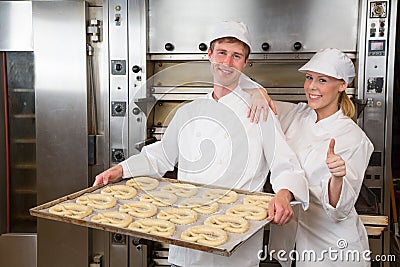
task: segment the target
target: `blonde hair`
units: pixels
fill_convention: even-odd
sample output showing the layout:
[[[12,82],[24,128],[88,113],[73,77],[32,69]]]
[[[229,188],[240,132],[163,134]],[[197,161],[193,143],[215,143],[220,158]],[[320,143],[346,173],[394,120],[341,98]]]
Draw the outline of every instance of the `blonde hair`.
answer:
[[[346,93],[345,91],[342,91],[339,97],[339,104],[341,107],[342,111],[344,115],[350,118],[353,118],[355,115],[355,107],[353,103]]]

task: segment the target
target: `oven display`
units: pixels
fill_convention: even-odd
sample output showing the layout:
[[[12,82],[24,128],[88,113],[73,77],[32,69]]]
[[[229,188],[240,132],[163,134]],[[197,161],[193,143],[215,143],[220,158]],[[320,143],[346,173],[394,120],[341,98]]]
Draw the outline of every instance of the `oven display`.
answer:
[[[368,55],[371,56],[384,56],[385,54],[385,40],[371,40],[369,41],[368,50]]]

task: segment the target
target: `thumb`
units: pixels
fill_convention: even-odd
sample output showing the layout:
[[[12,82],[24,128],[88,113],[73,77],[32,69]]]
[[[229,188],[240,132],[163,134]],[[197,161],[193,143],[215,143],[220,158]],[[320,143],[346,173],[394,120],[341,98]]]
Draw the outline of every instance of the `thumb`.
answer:
[[[274,217],[274,212],[275,208],[273,202],[271,202],[273,201],[269,202],[268,207],[268,216],[267,220],[272,221]]]
[[[95,186],[99,184],[99,178],[97,175],[93,184],[93,186]]]
[[[334,149],[335,143],[335,139],[332,138],[330,141],[328,150],[327,155],[328,156],[333,155],[335,154]]]
[[[273,114],[278,115],[276,107],[273,101],[271,100],[269,103],[271,110],[275,113]]]

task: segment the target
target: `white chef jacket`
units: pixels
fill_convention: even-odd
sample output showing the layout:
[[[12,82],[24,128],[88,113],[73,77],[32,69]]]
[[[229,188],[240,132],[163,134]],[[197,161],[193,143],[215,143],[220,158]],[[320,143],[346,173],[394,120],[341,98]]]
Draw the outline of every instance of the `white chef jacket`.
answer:
[[[369,250],[367,233],[354,207],[363,181],[365,171],[374,148],[367,136],[354,121],[344,115],[341,110],[327,118],[316,122],[317,114],[305,103],[300,103],[296,105],[291,103],[275,102],[282,128],[288,143],[295,152],[309,182],[310,194],[310,208],[306,211],[300,210],[298,216],[298,225],[293,221],[289,224],[282,227],[272,226],[270,238],[275,243],[270,243],[270,249],[277,251],[281,248],[288,253],[294,248],[294,243],[282,242],[295,235],[296,249],[300,256],[296,264],[297,267],[306,266],[370,266],[369,262],[364,260],[362,253]],[[325,162],[328,149],[331,138],[335,138],[334,152],[342,157],[346,164],[346,174],[343,179],[341,195],[336,207],[329,205],[328,186],[331,175]],[[284,261],[289,257],[282,257],[281,266],[290,266],[290,261]],[[316,257],[309,259],[306,253],[314,250]],[[330,257],[326,252],[324,256],[323,250],[333,251]],[[355,256],[350,256],[352,250]],[[302,258],[301,253],[307,256]]]
[[[254,124],[246,117],[248,105],[248,94],[238,89],[215,102],[210,93],[205,99],[197,99],[179,108],[165,132],[161,141],[144,147],[140,154],[132,156],[122,163],[124,178],[142,175],[161,176],[167,171],[173,170],[174,166],[178,163],[178,179],[184,181],[215,185],[230,188],[254,191],[262,191],[267,175],[271,166],[271,182],[275,193],[281,189],[287,189],[291,191],[297,200],[302,201],[304,207],[308,208],[308,185],[295,155],[285,141],[284,136],[274,115],[270,115],[267,122]],[[181,266],[259,266],[259,261],[256,253],[262,248],[263,228],[235,251],[232,256],[227,257],[186,248],[170,245],[169,258],[170,263]]]

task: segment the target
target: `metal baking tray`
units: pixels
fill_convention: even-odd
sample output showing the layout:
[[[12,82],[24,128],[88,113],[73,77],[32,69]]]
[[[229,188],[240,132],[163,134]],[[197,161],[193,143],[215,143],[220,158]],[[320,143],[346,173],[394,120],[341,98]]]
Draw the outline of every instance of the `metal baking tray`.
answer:
[[[143,190],[137,189],[137,194],[134,198],[127,200],[123,200],[117,199],[117,205],[111,209],[103,210],[93,209],[93,213],[82,219],[76,219],[49,213],[49,208],[57,204],[71,202],[75,202],[75,199],[83,195],[88,194],[100,193],[103,188],[110,185],[125,184],[128,179],[120,180],[114,183],[105,186],[103,185],[94,186],[68,195],[38,206],[30,209],[30,215],[38,217],[88,227],[121,234],[133,236],[150,240],[162,242],[225,256],[231,256],[235,250],[259,230],[270,222],[266,219],[259,221],[249,220],[249,230],[242,234],[236,234],[228,232],[228,240],[226,243],[216,247],[204,245],[180,239],[180,234],[189,227],[196,225],[202,225],[207,217],[218,214],[224,214],[227,209],[235,205],[242,204],[245,197],[249,195],[264,195],[275,196],[272,194],[257,192],[251,192],[243,190],[231,190],[238,193],[238,200],[231,204],[219,204],[219,209],[214,214],[206,215],[198,213],[198,218],[196,222],[188,225],[181,225],[175,224],[176,228],[175,233],[170,237],[165,237],[136,231],[126,228],[116,227],[90,221],[91,217],[95,215],[99,212],[118,210],[120,205],[133,201],[138,201],[142,194],[158,191],[164,186],[170,183],[181,183],[192,184],[198,187],[198,192],[194,197],[201,197],[204,192],[209,189],[218,188],[227,189],[222,187],[206,185],[181,181],[174,179],[150,177],[159,180],[160,184],[157,188],[148,192]],[[158,207],[159,210],[171,208],[171,206],[167,207]],[[178,197],[178,200],[175,204],[179,203],[184,198]],[[133,221],[138,220],[132,215]],[[155,215],[149,218],[155,218],[157,214]]]

